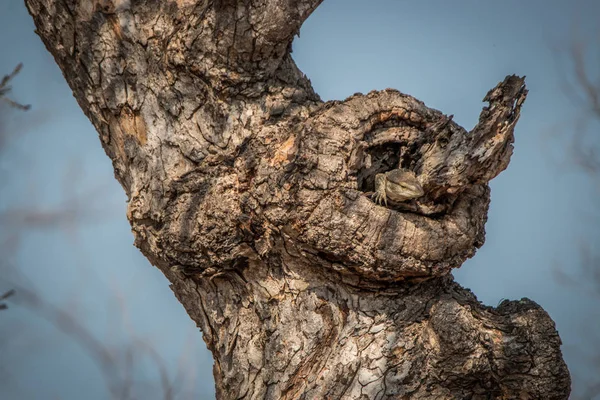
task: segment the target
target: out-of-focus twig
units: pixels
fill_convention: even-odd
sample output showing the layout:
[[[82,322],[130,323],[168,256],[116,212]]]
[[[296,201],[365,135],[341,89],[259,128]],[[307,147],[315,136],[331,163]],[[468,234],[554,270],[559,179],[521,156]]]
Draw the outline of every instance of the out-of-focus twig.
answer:
[[[592,188],[600,189],[600,65],[593,65],[593,56],[600,56],[598,43],[590,45],[575,36],[566,50],[557,52],[562,86],[566,93],[580,111],[569,127],[561,132],[568,137],[567,148],[571,163],[588,177]],[[573,268],[555,268],[555,277],[563,286],[591,296],[595,301],[600,301],[600,254],[598,250],[598,236],[592,232],[580,245],[579,271],[573,272]],[[580,395],[573,398],[593,399],[600,395],[600,379],[596,378],[581,383],[586,387],[579,390]],[[586,363],[590,370],[595,371],[595,376],[600,377],[600,353],[596,353],[596,362]],[[590,193],[595,197],[600,196],[600,190]],[[598,229],[595,225],[588,222],[590,229]],[[585,332],[590,336],[596,332]],[[586,354],[594,353],[586,349]],[[597,71],[595,76],[592,71]]]
[[[116,384],[119,380],[117,365],[114,357],[104,344],[93,337],[87,329],[75,318],[68,312],[45,301],[33,291],[18,285],[13,282],[12,285],[18,288],[19,295],[15,301],[45,320],[49,322],[58,329],[73,339],[80,345],[82,349],[90,354],[100,368],[105,378],[108,387],[111,393],[117,393]]]
[[[106,198],[102,194],[107,192],[106,186],[99,186],[82,194],[76,181],[82,168],[74,166],[66,176],[68,184],[61,190],[65,198],[54,207],[42,206],[34,201],[32,204],[16,203],[0,208],[0,281],[9,288],[14,288],[7,291],[0,291],[0,311],[8,307],[5,300],[10,299],[11,304],[20,305],[42,319],[47,321],[88,354],[97,366],[103,376],[111,398],[123,400],[140,398],[136,392],[140,387],[140,382],[136,378],[137,367],[141,365],[140,356],[146,355],[157,369],[162,395],[151,396],[168,400],[175,399],[180,386],[178,376],[172,379],[169,369],[157,350],[149,343],[138,338],[132,328],[124,345],[114,346],[105,341],[99,340],[96,333],[86,325],[86,320],[75,313],[72,307],[58,306],[51,303],[38,293],[9,257],[15,254],[21,239],[34,230],[63,230],[68,233],[87,221],[105,220],[107,214],[119,208],[116,204],[106,202]],[[0,79],[0,100],[12,107],[21,110],[28,110],[31,106],[21,104],[8,98],[11,88],[9,84],[22,68],[20,63],[12,72]],[[0,152],[7,149],[2,144],[2,126],[0,126]],[[151,393],[156,394],[156,390],[153,385]],[[125,310],[124,303],[121,312]]]
[[[1,295],[0,296],[0,310],[3,310],[8,308],[8,306],[3,301],[10,297],[10,296],[14,295],[15,291],[16,290],[12,289]]]
[[[11,106],[18,109],[25,110],[30,109],[31,105],[24,105],[8,98],[7,95],[12,89],[8,84],[21,70],[24,65],[20,62],[10,74],[4,76],[0,82],[0,99],[7,103]]]

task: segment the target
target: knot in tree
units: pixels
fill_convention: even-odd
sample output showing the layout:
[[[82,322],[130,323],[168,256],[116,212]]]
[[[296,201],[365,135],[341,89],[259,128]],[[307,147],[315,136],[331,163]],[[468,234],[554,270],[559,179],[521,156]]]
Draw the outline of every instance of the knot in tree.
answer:
[[[469,132],[441,112],[408,95],[392,89],[354,95],[342,101],[322,102],[290,56],[292,38],[321,0],[216,1],[26,0],[39,34],[61,68],[80,105],[98,131],[103,146],[128,197],[128,215],[138,248],[170,280],[174,293],[203,332],[205,342],[215,358],[214,375],[219,399],[484,399],[567,399],[570,383],[554,323],[540,306],[530,300],[506,301],[496,308],[481,305],[472,293],[455,283],[450,273],[483,246],[490,193],[487,183],[507,167],[512,152],[513,132],[527,94],[523,77],[509,76],[487,93],[478,124]]]

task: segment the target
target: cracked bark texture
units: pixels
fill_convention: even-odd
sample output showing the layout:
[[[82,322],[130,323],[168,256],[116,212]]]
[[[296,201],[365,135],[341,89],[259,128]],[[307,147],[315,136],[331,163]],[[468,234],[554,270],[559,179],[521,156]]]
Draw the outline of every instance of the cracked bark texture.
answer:
[[[570,381],[554,323],[540,306],[530,300],[506,301],[496,308],[486,307],[449,275],[483,244],[490,194],[488,182],[507,167],[512,151],[513,131],[527,93],[523,77],[508,76],[487,94],[478,125],[468,132],[445,115],[394,89],[354,95],[344,101],[322,102],[290,56],[292,40],[301,25],[322,0],[172,0],[25,0],[40,36],[62,70],[78,102],[99,133],[102,144],[129,199],[128,215],[138,248],[170,280],[173,291],[202,332],[212,354],[218,399],[568,399]],[[426,193],[421,199],[387,208],[376,204],[369,198],[375,174],[400,167],[414,170]]]

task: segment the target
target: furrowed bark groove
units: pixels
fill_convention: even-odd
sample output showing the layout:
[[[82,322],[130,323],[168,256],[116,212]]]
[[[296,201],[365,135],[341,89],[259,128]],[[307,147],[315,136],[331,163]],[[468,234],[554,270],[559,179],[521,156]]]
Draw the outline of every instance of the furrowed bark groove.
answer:
[[[290,56],[292,38],[321,0],[208,1],[186,0],[25,0],[40,36],[62,70],[80,106],[98,130],[103,147],[114,164],[115,175],[129,197],[128,214],[137,245],[147,258],[166,275],[176,296],[200,328],[213,355],[217,397],[221,399],[567,399],[571,386],[554,323],[543,309],[531,300],[505,301],[496,308],[487,307],[453,281],[450,273],[483,246],[490,193],[487,183],[507,167],[512,152],[513,132],[527,93],[523,77],[508,76],[486,95],[479,122],[469,133],[444,114],[403,93],[392,89],[354,95],[344,101],[322,102]],[[407,203],[386,207],[375,204],[368,194],[374,190],[374,175],[397,168],[414,170],[426,195]]]

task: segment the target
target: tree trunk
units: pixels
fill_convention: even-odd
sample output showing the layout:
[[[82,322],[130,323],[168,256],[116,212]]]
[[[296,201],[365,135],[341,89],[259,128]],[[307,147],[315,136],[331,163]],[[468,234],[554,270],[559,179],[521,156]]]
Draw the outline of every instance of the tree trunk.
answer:
[[[214,374],[218,399],[385,399],[568,399],[570,381],[553,321],[542,308],[530,300],[506,301],[496,308],[486,307],[449,275],[483,244],[489,199],[488,182],[507,167],[512,151],[513,131],[527,93],[523,78],[511,75],[489,92],[478,125],[469,133],[440,112],[394,89],[354,95],[344,101],[322,102],[290,56],[291,43],[301,24],[323,0],[209,1],[187,0],[25,0],[43,41],[60,66],[81,107],[99,132],[104,149],[113,162],[115,175],[129,196],[128,215],[138,248],[172,282],[172,290],[201,329],[215,359]],[[405,204],[378,205],[370,198],[376,174],[399,168],[414,170],[426,195]]]

